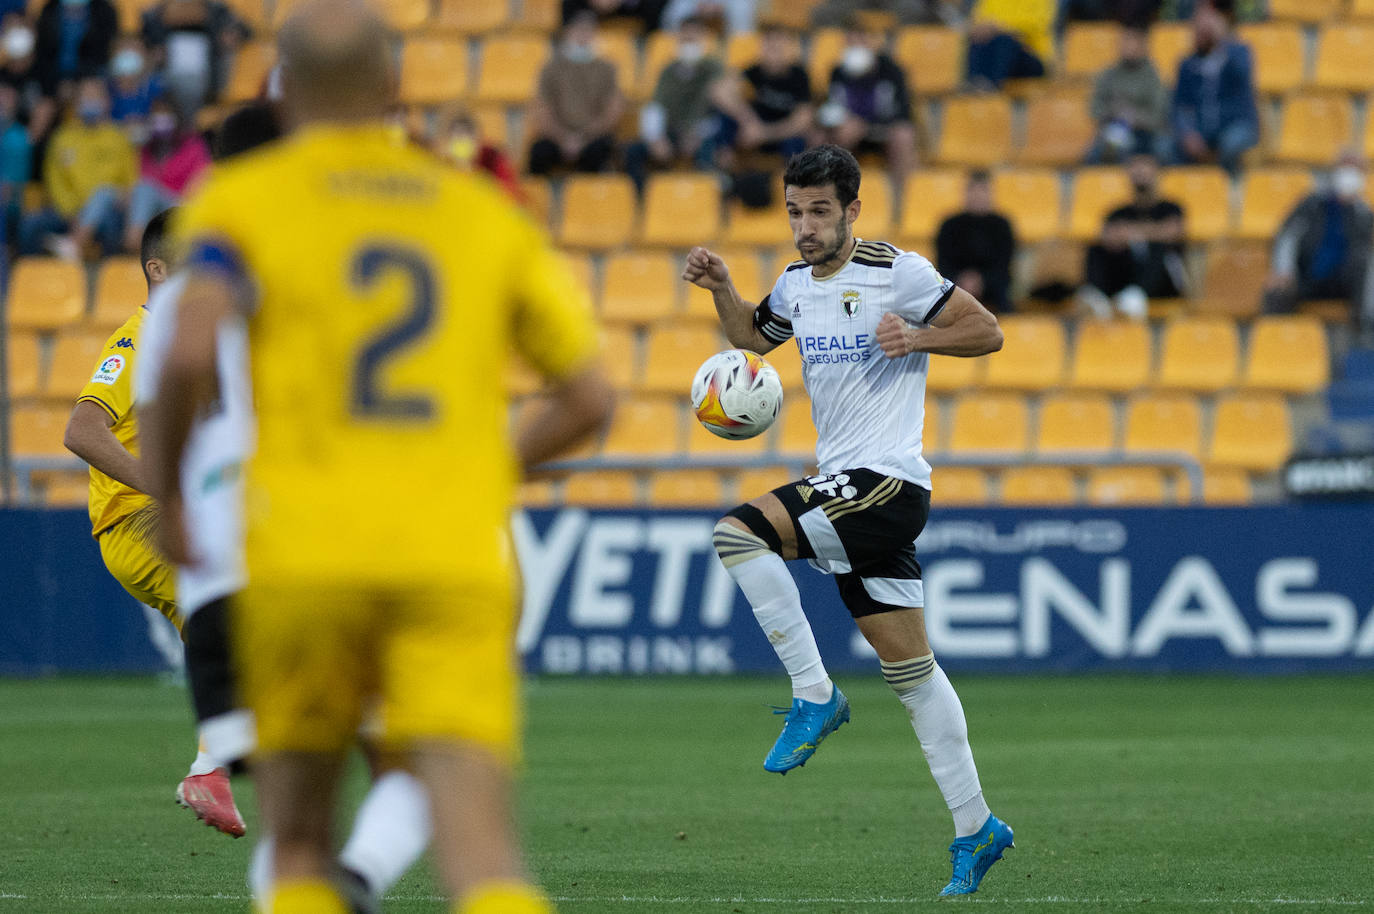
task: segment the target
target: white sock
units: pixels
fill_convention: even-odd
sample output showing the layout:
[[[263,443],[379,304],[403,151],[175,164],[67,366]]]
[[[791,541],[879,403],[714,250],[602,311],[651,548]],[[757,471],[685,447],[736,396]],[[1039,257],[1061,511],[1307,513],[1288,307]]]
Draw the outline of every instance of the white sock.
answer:
[[[273,874],[273,859],[274,841],[271,834],[263,833],[254,848],[250,860],[247,876],[248,884],[253,900],[263,902],[270,898]]]
[[[432,829],[429,799],[423,785],[410,774],[402,771],[385,772],[374,784],[357,812],[352,833],[340,856],[340,862],[363,877],[373,894],[381,896],[404,875],[424,851],[430,840]]]
[[[198,752],[189,769],[188,776],[204,775],[210,773],[220,766],[219,762],[215,759],[202,742],[198,747]]]
[[[200,743],[202,754],[206,755],[215,763],[215,767],[228,767],[250,755],[255,745],[255,733],[254,720],[250,711],[239,709],[220,714],[203,721],[199,728]]]

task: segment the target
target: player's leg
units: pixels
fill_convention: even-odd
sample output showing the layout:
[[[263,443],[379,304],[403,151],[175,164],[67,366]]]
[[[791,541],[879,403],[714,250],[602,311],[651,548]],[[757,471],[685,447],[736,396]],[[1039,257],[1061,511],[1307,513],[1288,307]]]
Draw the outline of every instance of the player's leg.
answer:
[[[355,815],[349,838],[339,855],[339,861],[345,872],[361,880],[370,896],[379,898],[405,874],[423,853],[430,842],[433,828],[428,794],[419,779],[404,767],[405,760],[390,753],[375,750],[370,746],[365,746],[373,779],[372,785]]]

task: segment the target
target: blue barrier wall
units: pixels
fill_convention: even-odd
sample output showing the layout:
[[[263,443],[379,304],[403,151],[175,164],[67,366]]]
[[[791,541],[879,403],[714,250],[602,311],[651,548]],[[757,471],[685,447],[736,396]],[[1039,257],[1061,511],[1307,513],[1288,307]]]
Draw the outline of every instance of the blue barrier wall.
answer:
[[[1374,506],[1366,503],[1250,508],[975,510],[938,509],[917,545],[926,580],[928,630],[941,663],[951,669],[1011,671],[1111,670],[1281,672],[1374,670],[1374,559],[1369,555]],[[709,549],[714,511],[595,511],[535,510],[516,517],[515,534],[527,575],[520,644],[530,670],[560,673],[721,673],[780,669],[746,604]],[[51,670],[149,670],[161,666],[137,606],[105,573],[81,512],[3,511],[0,516],[6,603],[0,610],[0,672],[29,674]],[[825,658],[833,670],[875,667],[828,578],[798,562],[793,567]]]

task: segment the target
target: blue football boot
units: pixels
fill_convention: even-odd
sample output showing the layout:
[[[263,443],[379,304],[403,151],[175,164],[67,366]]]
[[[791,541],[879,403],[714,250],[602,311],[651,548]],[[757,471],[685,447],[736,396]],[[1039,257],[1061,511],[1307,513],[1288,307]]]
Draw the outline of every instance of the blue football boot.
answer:
[[[941,896],[966,895],[975,893],[990,867],[1001,858],[1005,849],[1014,847],[1014,837],[1012,829],[992,814],[987,819],[975,834],[956,839],[949,848],[953,872],[951,880],[940,893]]]
[[[849,703],[838,687],[834,686],[830,700],[822,704],[794,698],[789,710],[777,709],[774,714],[786,714],[783,730],[764,761],[765,770],[783,774],[792,769],[806,764],[824,738],[850,719]]]

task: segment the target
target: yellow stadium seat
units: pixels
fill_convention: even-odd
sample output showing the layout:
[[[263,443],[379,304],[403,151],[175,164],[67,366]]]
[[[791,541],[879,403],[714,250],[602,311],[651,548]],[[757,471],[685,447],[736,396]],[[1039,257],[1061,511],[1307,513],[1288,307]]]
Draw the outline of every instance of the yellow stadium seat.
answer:
[[[1282,123],[1273,157],[1277,160],[1317,166],[1329,165],[1352,141],[1353,116],[1349,98],[1332,94],[1301,94],[1288,97],[1283,106]]]
[[[579,256],[566,252],[559,252],[577,281],[590,295],[594,304],[598,304],[600,300],[600,284],[598,280],[596,266],[592,257],[588,256]]]
[[[11,401],[32,397],[39,392],[41,381],[41,351],[40,342],[37,336],[29,333],[9,333],[7,341],[7,394]]]
[[[1107,214],[1130,200],[1131,192],[1129,180],[1124,169],[1115,167],[1096,166],[1080,168],[1074,178],[1069,215],[1068,233],[1071,238],[1081,240],[1091,240],[1099,237]]]
[[[102,332],[76,331],[61,334],[55,343],[48,375],[42,394],[53,399],[74,402],[84,385],[91,379],[100,360],[108,335]]]
[[[1087,246],[1082,242],[1057,237],[1033,245],[1029,253],[1030,269],[1029,289],[1035,289],[1041,286],[1058,284],[1065,285],[1072,289],[1078,287],[1083,282],[1085,258]],[[1059,307],[1063,302],[1048,301],[1044,304],[1051,308]]]
[[[791,455],[814,455],[816,443],[816,431],[811,416],[811,402],[805,395],[785,396],[779,417],[776,423],[777,429],[776,451]]]
[[[1309,316],[1281,316],[1269,315],[1258,318],[1252,327],[1242,385],[1247,388],[1273,390],[1291,394],[1312,394],[1326,387],[1330,379],[1329,357],[1325,330],[1320,320]]]
[[[638,369],[638,348],[637,335],[631,327],[608,325],[601,328],[602,350],[605,368],[609,378],[618,389],[626,390],[633,386]]]
[[[260,31],[266,28],[269,21],[265,13],[263,0],[226,0],[226,4],[236,16],[240,18],[255,31]],[[139,6],[147,6],[140,2]]]
[[[724,260],[730,272],[732,281],[745,301],[757,303],[770,293],[776,276],[765,276],[760,270],[756,247],[713,247],[712,251]],[[681,279],[684,258],[673,256],[671,277],[675,286],[685,287],[687,293],[685,316],[714,323],[719,321],[712,293]]]
[[[1038,391],[1057,386],[1064,376],[1066,346],[1063,325],[1059,318],[1033,315],[1009,315],[1000,319],[1005,341],[1002,350],[987,356],[988,365],[983,383],[984,387],[1030,391]]]
[[[638,504],[639,480],[632,472],[622,470],[581,471],[568,477],[563,488],[563,500],[565,504],[598,507],[626,507]]]
[[[1160,468],[1145,466],[1095,467],[1088,476],[1088,499],[1091,504],[1105,506],[1159,505],[1166,503],[1166,484],[1164,472]]]
[[[1186,394],[1143,394],[1132,399],[1127,408],[1124,449],[1129,452],[1144,454],[1168,453],[1185,455],[1196,459],[1201,456],[1202,441],[1201,426],[1201,410],[1196,398]]]
[[[1076,22],[1070,24],[1065,31],[1062,40],[1062,62],[1061,71],[1063,75],[1077,77],[1093,77],[1118,61],[1121,28],[1118,24],[1105,22]]]
[[[1250,46],[1254,64],[1254,79],[1256,87],[1262,93],[1281,95],[1296,89],[1304,83],[1305,49],[1301,27],[1292,22],[1260,22],[1243,24],[1237,28],[1237,38]]]
[[[799,355],[794,344],[786,343],[766,355],[767,361],[776,369],[785,392],[790,396],[795,392],[800,393],[804,388],[801,363]]]
[[[748,456],[757,456],[768,450],[773,436],[772,428],[752,438],[739,440],[721,438],[706,429],[691,416],[687,426],[687,454],[696,457],[717,457],[730,458]]]
[[[1272,240],[1280,224],[1300,199],[1312,189],[1312,176],[1305,168],[1252,168],[1244,178],[1241,206],[1233,235],[1238,238]]]
[[[927,379],[927,390],[937,393],[960,393],[979,387],[987,368],[988,358],[964,358],[951,356],[931,355]]]
[[[616,69],[618,86],[627,98],[638,101],[646,99],[652,92],[653,85],[644,86],[639,79],[639,52],[635,36],[626,31],[614,30],[605,30],[598,37],[598,54],[613,63]]]
[[[113,331],[129,319],[148,298],[147,283],[137,256],[114,256],[105,259],[98,268],[94,298],[94,309],[87,326]]]
[[[1340,15],[1346,0],[1269,0],[1268,7],[1269,15],[1275,19],[1294,20],[1307,23],[1317,23],[1336,18]]]
[[[1090,115],[1088,103],[1080,92],[1048,92],[1031,98],[1027,106],[1024,144],[1017,151],[1016,159],[1021,164],[1034,165],[1073,166],[1079,163],[1091,145],[1097,130],[1096,124]]]
[[[1374,23],[1354,22],[1338,22],[1328,24],[1322,29],[1318,45],[1312,83],[1318,87],[1354,92],[1367,92],[1374,88],[1374,74],[1370,65],[1370,48],[1374,46]]]
[[[1080,393],[1066,393],[1047,396],[1042,403],[1039,416],[1036,449],[1038,453],[1049,455],[1096,454],[1113,450],[1115,446],[1115,422],[1112,404],[1106,396]]]
[[[972,393],[960,397],[955,408],[952,429],[948,436],[948,450],[952,453],[984,453],[1017,454],[1026,452],[1029,448],[1028,411],[1025,399],[1019,394],[985,393]]]
[[[1163,334],[1157,383],[1161,388],[1207,392],[1214,392],[1232,386],[1237,379],[1239,366],[1239,340],[1235,322],[1225,317],[1185,317],[1166,322]]]
[[[1153,25],[1150,30],[1149,39],[1149,50],[1151,59],[1165,85],[1173,85],[1176,79],[1180,62],[1191,53],[1194,47],[1194,40],[1191,23],[1186,22],[1161,22]]]
[[[744,245],[771,246],[789,243],[793,238],[785,211],[779,206],[749,207],[733,199],[728,206],[728,217],[724,240],[727,244]],[[863,210],[867,210],[866,196]]]
[[[811,32],[808,49],[804,56],[804,62],[810,81],[813,96],[820,98],[828,95],[832,71],[838,63],[846,45],[846,37],[843,30],[835,28],[820,28]]]
[[[742,71],[758,61],[760,52],[760,34],[754,31],[730,34],[726,43],[724,62],[727,69],[733,71]]]
[[[88,470],[73,470],[71,471],[52,471],[34,474],[35,481],[40,483],[42,494],[42,503],[49,507],[85,507],[89,501],[89,487],[90,479]]]
[[[999,170],[992,177],[992,193],[996,208],[1012,223],[1016,240],[1021,243],[1034,243],[1052,238],[1059,234],[1061,224],[1060,181],[1057,173],[1051,169],[1033,168]]]
[[[739,472],[735,477],[736,501],[743,502],[750,500],[799,478],[798,467],[779,466],[746,469]]]
[[[603,290],[601,298],[601,315],[605,320],[637,324],[647,324],[670,316],[675,310],[680,267],[673,258],[664,253],[635,251],[610,255],[605,261]]]
[[[1198,312],[1224,314],[1236,317],[1249,317],[1259,312],[1268,271],[1270,246],[1265,240],[1217,242],[1208,249],[1203,287],[1203,297],[1198,305]]]
[[[640,378],[641,388],[646,391],[670,393],[686,399],[693,377],[703,361],[712,354],[727,347],[717,328],[700,325],[684,326],[659,326],[650,330],[643,371]]]
[[[935,236],[941,221],[963,209],[967,179],[965,173],[958,169],[923,169],[912,172],[907,178],[902,193],[901,216],[898,233],[904,244],[929,243]]]
[[[477,35],[493,31],[500,28],[510,20],[510,5],[508,0],[491,0],[491,2],[473,2],[473,0],[439,0],[436,24],[439,29],[455,31],[465,35]]]
[[[13,406],[10,411],[10,444],[12,455],[24,457],[71,457],[63,445],[64,433],[71,409],[69,405],[34,404]]]
[[[276,51],[274,43],[269,40],[250,40],[234,53],[229,79],[223,93],[223,100],[230,103],[239,103],[257,98],[264,88],[268,76],[276,61]]]
[[[1031,465],[1011,468],[1002,473],[999,502],[1006,505],[1072,505],[1076,499],[1076,483],[1073,472],[1067,467]]]
[[[941,26],[909,26],[898,30],[893,57],[907,74],[910,90],[920,96],[943,95],[957,90],[963,79],[965,42],[958,30]]]
[[[1226,173],[1217,166],[1181,166],[1163,170],[1160,177],[1159,191],[1161,198],[1175,201],[1184,207],[1186,234],[1190,241],[1210,241],[1225,237],[1231,225],[1230,204],[1230,185]]]
[[[1083,321],[1079,325],[1070,374],[1070,385],[1075,388],[1123,393],[1145,386],[1149,382],[1152,365],[1150,329],[1145,324],[1131,321]]]
[[[640,240],[646,245],[685,248],[711,243],[720,233],[719,187],[714,176],[702,174],[657,174],[650,177],[645,195],[644,211]]]
[[[1243,470],[1220,467],[1208,467],[1204,473],[1202,498],[1205,503],[1213,505],[1248,505],[1252,499],[1252,493],[1248,476]]]
[[[941,466],[932,472],[932,491],[937,494],[938,503],[943,506],[978,505],[986,504],[991,501],[987,474],[978,468]]]
[[[687,398],[658,395],[635,395],[626,397],[618,404],[603,446],[603,453],[608,456],[672,455],[681,452],[681,432]]]
[[[490,35],[483,41],[480,52],[480,61],[475,89],[475,100],[482,102],[499,102],[509,104],[524,104],[534,97],[539,75],[549,54],[548,40],[541,36],[515,33]]]
[[[7,307],[8,324],[11,329],[26,330],[55,330],[79,321],[85,309],[86,293],[86,278],[80,266],[59,259],[44,257],[24,257],[15,262],[10,278]]]
[[[557,237],[559,244],[571,248],[602,250],[623,246],[630,239],[635,221],[635,192],[633,183],[627,176],[615,174],[572,175],[565,184],[562,205],[562,216]]]
[[[467,50],[465,40],[452,38],[419,37],[406,40],[401,52],[399,93],[402,103],[417,105],[433,105],[453,101],[463,96],[467,87]]]
[[[923,448],[928,451],[938,451],[942,449],[944,442],[944,423],[939,398],[927,395],[924,404],[923,427]]]
[[[1011,130],[1012,110],[1010,100],[1005,95],[987,94],[953,97],[945,100],[942,126],[935,158],[939,163],[985,167],[991,167],[1007,161],[1011,153]]]
[[[1213,432],[1207,458],[1209,465],[1232,467],[1258,472],[1276,471],[1293,450],[1291,417],[1285,397],[1277,394],[1241,393],[1218,398],[1213,418]]]
[[[1353,19],[1374,19],[1374,0],[1350,0],[1350,5],[1348,11],[1348,16]]]
[[[704,469],[682,469],[653,472],[649,480],[649,504],[658,507],[688,507],[719,508],[726,504],[720,471]]]
[[[523,481],[517,490],[516,505],[527,508],[550,507],[556,505],[558,501],[553,483],[548,480]]]
[[[500,104],[471,105],[467,110],[475,122],[479,136],[482,141],[502,149],[507,150],[519,144],[513,143],[513,137],[505,106]],[[533,180],[543,181],[543,179],[535,178]]]
[[[430,14],[430,0],[387,0],[387,2],[379,5],[379,9],[383,14],[386,21],[392,28],[404,32],[422,29],[427,25]]]
[[[519,5],[519,15],[511,23],[512,28],[536,32],[546,35],[552,35],[559,29],[562,19],[562,7],[561,0],[523,0]],[[603,34],[611,32],[610,28],[603,30]],[[500,0],[503,6],[505,0]]]
[[[858,237],[868,240],[888,241],[895,231],[892,187],[885,172],[870,172],[860,192],[861,212],[854,225],[854,231]],[[788,226],[785,241],[790,242],[793,236]],[[785,227],[787,223],[784,212],[779,214]]]
[[[519,186],[525,201],[525,205],[533,217],[543,226],[552,230],[550,218],[552,210],[552,190],[550,182],[546,179],[534,176],[527,176],[520,179]]]

